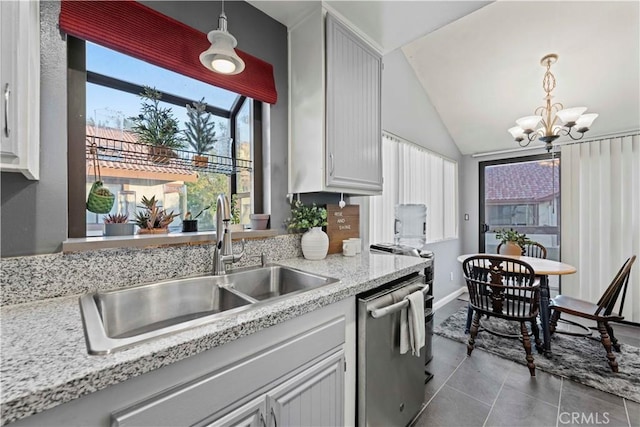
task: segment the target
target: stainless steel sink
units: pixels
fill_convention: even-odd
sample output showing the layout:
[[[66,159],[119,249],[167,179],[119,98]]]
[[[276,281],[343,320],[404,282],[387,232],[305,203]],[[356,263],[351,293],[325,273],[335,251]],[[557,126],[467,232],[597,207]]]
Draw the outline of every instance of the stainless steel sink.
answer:
[[[271,266],[243,270],[220,276],[206,276],[166,281],[123,289],[84,295],[80,299],[81,311],[89,354],[105,354],[162,336],[204,324],[226,316],[234,315],[266,300],[302,292],[339,281],[334,279],[280,266]]]
[[[294,293],[301,292],[321,286],[337,282],[338,279],[321,276],[289,268],[278,266],[272,266],[263,268],[245,271],[226,276],[229,280],[227,288],[260,301]]]

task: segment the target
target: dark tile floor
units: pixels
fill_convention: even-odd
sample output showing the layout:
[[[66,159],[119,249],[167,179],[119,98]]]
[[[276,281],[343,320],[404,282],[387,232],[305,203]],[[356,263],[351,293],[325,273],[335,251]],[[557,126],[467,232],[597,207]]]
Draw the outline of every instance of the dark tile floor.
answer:
[[[535,378],[531,378],[526,367],[475,348],[471,357],[466,357],[466,345],[435,335],[433,341],[434,357],[428,367],[435,377],[426,385],[425,398],[426,406],[413,425],[417,427],[449,426],[453,427],[474,426],[583,426],[640,427],[640,404],[537,370]],[[640,335],[637,328],[622,325],[614,327],[620,342],[640,346]],[[467,303],[458,299],[437,310],[434,316],[434,323],[438,324]]]

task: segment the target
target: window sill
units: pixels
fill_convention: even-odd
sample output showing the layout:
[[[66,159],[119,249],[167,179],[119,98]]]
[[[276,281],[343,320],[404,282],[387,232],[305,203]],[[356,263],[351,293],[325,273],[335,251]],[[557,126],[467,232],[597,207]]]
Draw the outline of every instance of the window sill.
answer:
[[[157,235],[142,235],[103,237],[72,238],[64,241],[62,247],[63,253],[79,252],[112,248],[139,248],[178,245],[200,244],[213,243],[215,240],[216,233],[212,231],[202,231],[204,232],[185,233],[179,232]],[[250,239],[273,237],[280,234],[279,230],[271,229],[269,230],[252,230],[233,232],[232,236],[233,240],[238,240],[243,238]]]

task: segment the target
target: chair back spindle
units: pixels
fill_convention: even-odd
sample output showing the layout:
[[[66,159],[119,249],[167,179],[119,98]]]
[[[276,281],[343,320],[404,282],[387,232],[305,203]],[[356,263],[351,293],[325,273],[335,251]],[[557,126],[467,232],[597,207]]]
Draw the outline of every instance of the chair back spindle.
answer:
[[[619,297],[621,294],[620,303],[618,309],[618,316],[623,318],[622,313],[624,307],[624,303],[632,266],[637,256],[634,255],[625,262],[603,294],[597,303],[598,308],[594,314],[599,315],[609,316],[614,310]]]
[[[534,270],[525,262],[506,257],[487,255],[478,255],[467,259],[463,264],[463,270],[469,293],[470,303],[473,309],[503,318],[528,319],[537,315],[538,311],[538,301],[539,287],[535,282]]]

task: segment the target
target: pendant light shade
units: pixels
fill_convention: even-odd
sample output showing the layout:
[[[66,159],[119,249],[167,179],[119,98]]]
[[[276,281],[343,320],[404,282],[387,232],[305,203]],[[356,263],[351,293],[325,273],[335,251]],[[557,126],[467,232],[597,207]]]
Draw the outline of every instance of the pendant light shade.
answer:
[[[227,31],[227,18],[222,10],[219,20],[219,25],[217,30],[213,30],[208,33],[208,39],[211,45],[208,49],[200,54],[199,58],[201,63],[207,68],[212,71],[223,74],[232,75],[241,73],[245,67],[245,63],[237,54],[234,49],[237,45],[237,39]]]

